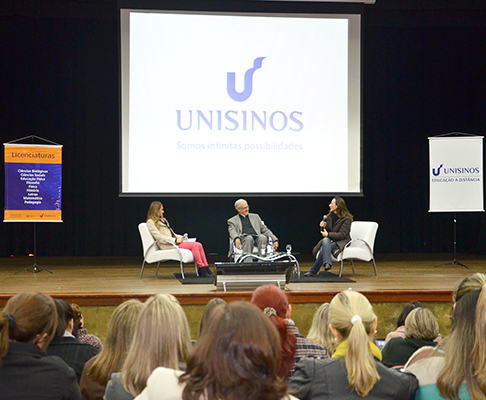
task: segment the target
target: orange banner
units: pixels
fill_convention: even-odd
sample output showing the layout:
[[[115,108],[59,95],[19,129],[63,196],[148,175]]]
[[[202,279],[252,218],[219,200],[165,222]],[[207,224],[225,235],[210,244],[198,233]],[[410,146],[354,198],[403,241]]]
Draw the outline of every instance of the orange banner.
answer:
[[[44,221],[57,222],[62,222],[62,210],[51,210],[47,211],[43,210],[5,210],[4,217],[4,222],[28,222],[35,221],[40,222]]]
[[[25,145],[11,144],[4,144],[5,148],[5,163],[22,163],[45,164],[62,164],[62,146],[57,147],[53,146]]]

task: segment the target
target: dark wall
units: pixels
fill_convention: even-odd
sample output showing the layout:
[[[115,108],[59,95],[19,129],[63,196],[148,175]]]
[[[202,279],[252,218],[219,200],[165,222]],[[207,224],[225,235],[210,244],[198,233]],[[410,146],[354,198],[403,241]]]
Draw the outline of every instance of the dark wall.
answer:
[[[118,27],[116,2],[112,0],[73,1],[33,0],[28,2],[12,0],[2,2],[0,12],[0,136],[3,143],[33,134],[63,144],[63,223],[36,224],[38,255],[97,256],[140,255],[141,247],[136,224],[144,220],[151,198],[119,198],[118,65]],[[484,135],[486,124],[486,62],[484,57],[486,38],[486,6],[479,1],[376,0],[376,4],[364,6],[363,25],[363,112],[364,197],[346,198],[350,210],[358,220],[375,220],[380,224],[375,252],[452,252],[453,214],[428,213],[428,136],[457,131]],[[252,211],[259,213],[284,244],[291,242],[296,251],[307,254],[319,237],[317,225],[331,198],[259,198],[248,198]],[[224,255],[227,249],[226,219],[234,214],[233,203],[236,198],[162,198],[168,219],[176,231],[199,237],[208,252]],[[458,252],[486,253],[484,228],[486,223],[484,213],[458,213]],[[33,223],[5,223],[0,226],[0,256],[33,253]],[[318,5],[304,3],[281,3],[284,10],[315,10]],[[318,179],[320,171],[307,171]],[[0,198],[4,197],[4,183],[0,187]],[[286,181],[275,171],[276,180]],[[1,163],[0,177],[5,176]],[[219,2],[207,0],[211,6]]]

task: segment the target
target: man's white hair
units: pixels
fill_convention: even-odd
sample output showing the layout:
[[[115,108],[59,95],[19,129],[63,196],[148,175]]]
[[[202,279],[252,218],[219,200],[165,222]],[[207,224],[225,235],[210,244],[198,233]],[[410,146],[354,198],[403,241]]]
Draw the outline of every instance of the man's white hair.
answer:
[[[243,202],[247,202],[246,201],[245,199],[238,199],[235,203],[234,205],[237,210],[240,208],[240,204]]]

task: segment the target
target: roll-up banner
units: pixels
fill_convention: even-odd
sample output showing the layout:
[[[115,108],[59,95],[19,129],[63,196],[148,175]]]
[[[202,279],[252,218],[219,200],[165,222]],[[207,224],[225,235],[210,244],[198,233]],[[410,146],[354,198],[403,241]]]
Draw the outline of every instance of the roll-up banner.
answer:
[[[62,190],[62,145],[14,144],[4,143],[5,155],[5,203],[4,222],[62,222],[61,194]]]
[[[484,211],[483,190],[483,136],[470,136],[443,136],[429,137],[430,175],[430,199],[429,212],[473,212]]]

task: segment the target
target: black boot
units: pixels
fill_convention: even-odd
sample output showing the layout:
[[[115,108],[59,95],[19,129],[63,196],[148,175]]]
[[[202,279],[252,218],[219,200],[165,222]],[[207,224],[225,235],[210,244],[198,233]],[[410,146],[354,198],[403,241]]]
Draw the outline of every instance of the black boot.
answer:
[[[211,271],[208,266],[204,267],[199,268],[199,276],[202,277],[212,277],[213,275]]]

